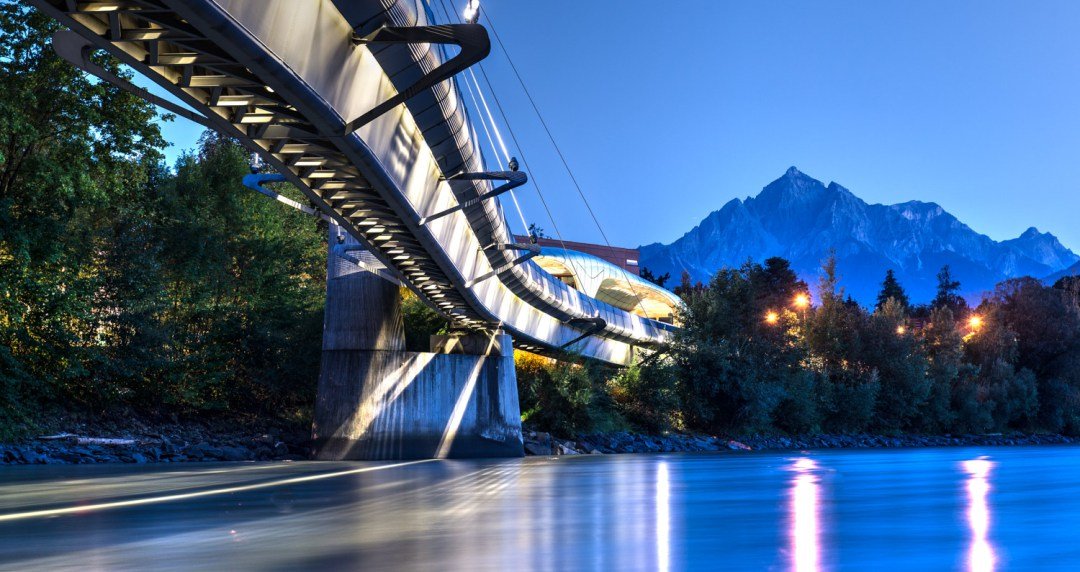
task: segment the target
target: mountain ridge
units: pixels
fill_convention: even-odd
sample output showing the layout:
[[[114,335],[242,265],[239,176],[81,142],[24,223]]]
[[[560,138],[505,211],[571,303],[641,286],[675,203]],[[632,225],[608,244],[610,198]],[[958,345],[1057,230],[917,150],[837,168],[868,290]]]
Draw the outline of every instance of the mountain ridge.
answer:
[[[1046,277],[1080,263],[1080,257],[1062,244],[1054,234],[1041,232],[1033,225],[1016,238],[999,241],[977,232],[936,203],[915,200],[889,205],[868,203],[837,182],[825,184],[792,167],[779,178],[769,183],[755,196],[732,199],[671,244],[655,243],[641,246],[641,265],[659,274],[669,271],[676,281],[684,269],[694,281],[706,282],[718,269],[775,256],[787,258],[800,276],[814,284],[820,262],[832,251],[836,252],[842,287],[858,301],[872,304],[887,269],[893,269],[915,303],[932,299],[938,270],[948,263],[955,278],[961,281],[963,294],[972,297],[991,288],[1001,280],[1024,275]]]

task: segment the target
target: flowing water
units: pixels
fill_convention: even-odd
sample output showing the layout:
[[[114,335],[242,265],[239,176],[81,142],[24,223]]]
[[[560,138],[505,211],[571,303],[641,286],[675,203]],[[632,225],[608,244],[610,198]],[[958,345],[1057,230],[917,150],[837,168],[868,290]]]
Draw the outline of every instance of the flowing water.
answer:
[[[1080,447],[1041,447],[835,451],[783,453],[591,456],[492,461],[425,461],[401,463],[317,463],[120,466],[45,466],[0,468],[0,569],[408,570],[671,570],[694,569],[755,570],[929,570],[1080,569]]]

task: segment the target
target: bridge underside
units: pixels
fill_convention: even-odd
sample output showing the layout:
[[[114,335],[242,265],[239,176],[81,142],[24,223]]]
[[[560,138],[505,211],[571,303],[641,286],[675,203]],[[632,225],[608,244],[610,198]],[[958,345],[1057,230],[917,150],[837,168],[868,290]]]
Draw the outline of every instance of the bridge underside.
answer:
[[[490,180],[465,175],[489,174],[454,81],[439,81],[404,98],[404,104],[384,105],[445,62],[441,51],[423,42],[406,45],[368,41],[379,31],[407,35],[423,28],[445,31],[447,26],[432,26],[421,2],[373,0],[133,0],[111,1],[29,0],[89,42],[149,78],[201,114],[198,122],[239,141],[306,195],[312,205],[366,249],[382,266],[458,327],[496,343],[500,352],[483,356],[408,354],[397,341],[400,318],[389,299],[376,288],[350,287],[352,277],[328,279],[327,335],[315,433],[326,456],[446,456],[491,442],[520,454],[520,426],[508,332],[518,347],[553,356],[577,355],[627,366],[640,348],[660,348],[672,337],[673,326],[574,290],[522,255],[496,199],[480,200],[494,191]]]
[[[327,295],[321,368],[313,427],[315,458],[322,460],[368,460],[473,457],[507,457],[523,455],[520,415],[512,343],[506,334],[473,335],[463,340],[441,340],[440,352],[406,352],[399,285],[334,255],[335,231],[332,227],[327,276]],[[358,246],[352,237],[342,236],[344,249]],[[441,351],[465,351],[454,355]]]

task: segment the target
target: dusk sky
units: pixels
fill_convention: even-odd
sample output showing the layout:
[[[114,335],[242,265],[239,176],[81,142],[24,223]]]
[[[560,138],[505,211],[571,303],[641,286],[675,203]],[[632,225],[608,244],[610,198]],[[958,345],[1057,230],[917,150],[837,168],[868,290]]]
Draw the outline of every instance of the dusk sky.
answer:
[[[914,199],[937,202],[979,232],[998,240],[1015,237],[1031,225],[1056,234],[1069,247],[1080,250],[1080,179],[1077,167],[1080,143],[1080,2],[1072,1],[767,1],[543,1],[484,0],[483,9],[488,11],[613,244],[629,246],[674,240],[728,200],[754,194],[793,165],[813,177],[842,184],[869,202],[895,203]],[[496,44],[484,66],[510,116],[510,120],[565,240],[602,241]],[[201,129],[178,120],[166,126],[170,161],[196,141]],[[527,218],[555,235],[531,184],[518,194]],[[515,231],[521,223],[508,211]]]

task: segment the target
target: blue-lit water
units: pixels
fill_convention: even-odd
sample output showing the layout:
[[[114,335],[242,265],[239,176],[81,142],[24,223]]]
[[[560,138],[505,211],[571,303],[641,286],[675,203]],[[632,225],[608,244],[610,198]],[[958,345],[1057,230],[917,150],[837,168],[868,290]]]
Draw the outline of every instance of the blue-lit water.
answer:
[[[671,570],[694,569],[761,570],[927,570],[1080,569],[1080,447],[1019,447],[733,454],[597,456],[499,461],[434,461],[406,463],[324,463],[0,468],[0,569],[433,570]]]

